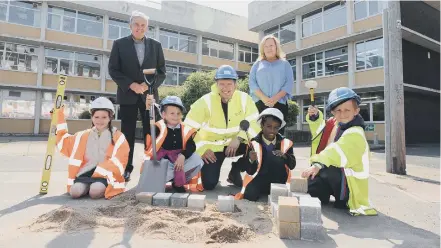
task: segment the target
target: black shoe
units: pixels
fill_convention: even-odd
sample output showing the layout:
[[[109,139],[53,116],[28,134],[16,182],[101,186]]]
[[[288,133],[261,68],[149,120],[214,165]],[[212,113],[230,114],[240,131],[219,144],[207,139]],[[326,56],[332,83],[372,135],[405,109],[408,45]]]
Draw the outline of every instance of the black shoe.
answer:
[[[329,204],[330,198],[329,196],[325,197],[318,197],[321,202],[321,204],[325,205]]]
[[[345,209],[345,210],[349,209],[348,204],[347,206],[347,201],[342,201],[338,200],[340,201],[335,201],[333,207],[339,209]]]
[[[175,192],[180,193],[186,193],[185,187],[184,186],[180,186],[180,187],[174,185],[176,184],[172,183],[172,186]]]
[[[237,187],[242,188],[243,182],[241,175],[239,170],[231,170],[228,176],[227,181],[228,182],[236,186]]]
[[[131,172],[125,171],[123,176],[124,176],[125,181],[128,182],[130,181]]]

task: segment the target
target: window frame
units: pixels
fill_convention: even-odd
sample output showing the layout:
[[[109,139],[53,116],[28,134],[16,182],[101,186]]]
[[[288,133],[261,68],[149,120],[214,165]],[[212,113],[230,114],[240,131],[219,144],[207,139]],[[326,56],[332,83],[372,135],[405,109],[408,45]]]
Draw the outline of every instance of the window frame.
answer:
[[[187,53],[192,54],[196,54],[198,53],[197,48],[197,35],[186,32],[182,32],[166,28],[160,28],[159,31],[159,40],[161,43],[161,36],[163,36],[167,37],[167,47],[163,46],[163,49],[166,49],[171,51],[175,51]],[[181,35],[191,36],[195,38],[195,41],[189,40],[185,40],[188,42],[193,42],[196,44],[195,48],[196,46],[195,52],[185,51],[180,49],[181,38],[182,39]],[[177,45],[177,49],[172,49],[168,48],[168,46],[170,43],[170,38],[176,38],[178,41]],[[161,31],[176,33],[177,36],[176,37],[168,35],[169,34],[162,34]]]
[[[207,45],[209,53],[207,54],[209,55],[203,54],[203,50],[202,52],[202,56],[207,56],[216,58],[231,61],[235,61],[235,48],[234,43],[227,42],[216,39],[209,38],[203,37],[202,38],[202,47],[205,45]],[[209,44],[206,42],[204,42],[204,38],[206,40],[214,41],[218,43],[216,44],[222,43],[230,45],[232,45],[233,51],[232,50],[233,56],[233,58],[232,59],[220,58],[219,55],[219,50],[221,49],[214,49],[212,50],[216,50],[217,56],[212,56],[211,53],[212,48],[210,48]]]
[[[68,31],[63,30],[64,18],[62,18],[66,15],[56,14],[58,13],[52,13],[48,11],[46,17],[47,22],[46,25],[46,29],[51,30],[67,33],[79,35],[96,38],[104,39],[104,17],[100,15],[88,12],[81,11],[76,10],[57,6],[58,5],[52,5],[52,4],[48,6],[48,10],[50,8],[55,8],[72,11],[75,11],[75,17],[69,16],[66,17],[73,18],[74,18],[75,22],[75,30],[74,32]],[[101,23],[99,21],[87,20],[88,19],[79,18],[78,16],[79,12],[81,12],[81,14],[92,15],[96,17],[100,17],[101,22],[102,26],[101,35],[99,36],[78,33],[78,20],[88,21],[97,23]],[[49,25],[49,15],[55,15],[60,17],[60,25],[59,29],[50,28],[48,25]]]
[[[59,75],[60,73],[60,60],[62,59],[71,61],[73,63],[72,68],[73,71],[69,72],[73,74],[68,74],[69,77],[77,77],[82,78],[95,79],[96,80],[101,79],[101,70],[103,70],[102,66],[102,62],[103,58],[102,55],[74,52],[75,51],[70,51],[59,49],[45,48],[44,60],[45,66],[44,64],[43,74],[54,75]],[[100,71],[99,76],[98,78],[93,77],[74,75],[78,73],[77,69],[76,69],[78,61],[83,62],[89,62],[91,61],[80,60],[82,59],[77,59],[77,54],[81,54],[88,55],[96,57],[98,57],[98,63],[100,67]],[[57,73],[46,72],[46,58],[57,59]],[[51,56],[46,55],[46,50],[53,50],[58,51],[67,52],[71,54],[73,58],[69,58],[69,59],[59,57]]]
[[[363,120],[367,123],[380,124],[384,124],[385,122],[385,115],[384,117],[384,121],[375,121],[373,120],[374,114],[373,116],[374,111],[373,106],[375,103],[383,103],[384,108],[385,110],[385,106],[384,91],[383,94],[383,99],[369,100],[363,100],[363,93],[375,93],[380,91],[372,91],[370,92],[366,92],[358,93],[362,99],[362,104],[367,104],[369,109],[369,116],[370,120]]]
[[[296,70],[297,66],[296,62],[297,64],[297,59],[295,58],[290,58],[292,59],[287,59],[287,60],[290,64],[293,71],[294,77],[294,83],[296,83],[297,75]],[[291,63],[291,61],[294,61],[294,63]]]
[[[333,2],[313,11],[311,11],[301,16],[302,21],[301,22],[301,39],[307,38],[310,37],[339,28],[346,26],[347,26],[348,21],[346,15],[345,16],[346,21],[344,25],[339,26],[326,30],[325,27],[325,20],[324,22],[325,15],[329,15],[329,14],[342,9],[343,8],[347,8],[347,4],[346,1],[342,0],[341,1],[337,1]],[[318,19],[321,18],[321,31],[316,33],[312,33],[312,21]],[[325,8],[335,4],[338,2],[340,3],[340,7],[326,13],[325,12]],[[303,26],[305,23],[309,23],[310,35],[305,36],[303,30]],[[319,14],[317,17],[309,19],[305,21],[304,19],[308,18],[310,14],[314,15]],[[314,13],[316,14],[311,14]],[[303,17],[306,16],[308,17]]]
[[[376,37],[363,40],[356,43],[355,42],[354,50],[355,48],[354,55],[354,59],[353,57],[355,64],[355,72],[359,72],[373,70],[381,68],[385,68],[384,67],[384,37],[380,36],[378,37]],[[382,39],[382,50],[380,55],[382,56],[383,60],[383,65],[381,66],[374,67],[368,68],[366,66],[367,57],[365,55],[364,58],[364,68],[362,69],[358,69],[357,66],[357,55],[359,54],[357,51],[357,44],[364,44],[367,42],[373,41],[376,40],[380,40],[378,39]],[[367,52],[365,51],[361,52],[364,54]]]
[[[167,64],[166,67],[171,67],[176,68],[176,84],[165,84],[164,82],[164,86],[173,87],[178,87],[183,85],[183,81],[181,84],[180,80],[180,76],[181,74],[180,69],[183,68],[187,69],[194,70],[193,72],[189,73],[181,73],[184,75],[191,75],[189,74],[199,71],[195,68],[187,67],[186,66],[182,66],[171,64]],[[171,73],[167,73],[167,75],[170,75],[175,73],[173,72],[169,72]]]
[[[320,51],[304,55],[301,58],[301,76],[302,80],[318,78],[333,77],[331,76],[341,75],[349,73],[349,51],[348,52],[349,47],[346,45],[342,46],[338,46],[330,48]],[[335,74],[326,75],[326,52],[341,48],[344,48],[345,46],[347,51],[346,54],[348,57],[348,71],[346,72],[339,73]],[[312,64],[310,63],[314,63],[315,67],[315,77],[307,78],[305,78],[303,67],[304,64]],[[304,63],[303,61],[304,57],[311,56],[309,55],[314,55],[315,57],[314,62],[308,62]],[[318,62],[322,62],[322,74],[321,76],[317,76],[317,68]],[[317,59],[317,54],[321,54],[322,58],[318,60]],[[336,57],[341,56],[343,55],[337,55],[339,56],[334,56]]]
[[[264,31],[264,35],[273,35],[280,40],[281,45],[287,44],[289,43],[296,42],[297,35],[296,22],[296,18],[289,20],[272,27],[265,30]],[[290,25],[288,24],[294,25],[295,29],[293,30],[295,31],[294,34],[295,38],[294,39],[284,43],[283,44],[281,39],[280,38],[281,28],[282,24],[284,26],[288,25],[286,24]],[[277,29],[277,31],[275,32],[266,32],[269,30],[273,30]]]
[[[352,21],[355,22],[361,21],[378,15],[382,15],[382,10],[386,9],[385,8],[383,1],[379,0],[377,0],[379,6],[380,4],[378,13],[370,15],[370,6],[369,2],[373,2],[370,0],[354,0],[353,5],[353,16]],[[358,19],[356,19],[356,11],[355,7],[357,3],[358,4],[362,2],[366,2],[367,3],[366,12],[366,16],[362,18]]]
[[[250,46],[243,45],[239,44],[238,47],[238,59],[237,57],[238,62],[252,64],[256,61],[259,55],[257,51],[257,53],[254,53],[253,49],[257,49]],[[250,53],[251,62],[247,62],[246,59],[246,54]],[[240,60],[240,55],[241,51],[244,55],[244,60]],[[246,47],[247,48],[249,48],[249,50],[242,49]],[[254,61],[253,59],[255,55],[256,57],[256,59]]]
[[[315,99],[319,99],[320,98],[323,103],[324,104],[319,104],[315,106],[319,108],[319,109],[323,107],[323,112],[322,110],[324,120],[328,119],[327,118],[326,107],[327,106],[326,97],[324,96],[317,96],[319,97],[315,97]],[[303,111],[311,105],[305,105],[305,100],[309,100],[307,99],[301,99],[302,103],[302,107],[300,111],[301,116],[301,120],[302,124],[308,124],[305,118],[306,113]]]
[[[5,5],[6,7],[5,20],[0,20],[0,22],[4,22],[16,25],[21,25],[29,27],[41,28],[41,22],[40,20],[37,27],[35,24],[35,23],[33,25],[22,24],[20,23],[10,22],[9,17],[10,19],[10,14],[11,0],[5,0],[7,1],[0,2],[0,5]],[[38,6],[38,9],[24,7],[22,6],[11,5],[14,7],[24,9],[31,10],[35,12],[39,12],[39,14],[38,14],[41,20],[41,13],[42,15],[41,7],[41,3],[37,2],[25,1],[19,1],[21,2],[28,3],[34,5],[34,4]],[[34,23],[35,21],[35,19],[34,18]]]
[[[8,51],[6,49],[8,44],[9,45],[18,45],[26,47],[35,49],[35,50],[34,54],[29,54],[31,56],[36,56],[37,58],[37,64],[39,63],[38,59],[39,47],[35,47],[35,46],[17,43],[12,42],[8,42],[0,41],[0,43],[3,43],[4,45],[3,49],[1,52],[4,54],[0,56],[0,70],[14,71],[21,72],[34,73],[38,73],[38,64],[36,69],[34,70],[29,71],[25,70],[18,70],[20,69],[15,70],[10,68],[8,70],[6,67],[6,62],[7,62],[6,58],[6,54]],[[15,53],[24,55],[28,55],[27,54],[18,52],[9,52],[11,53]],[[18,69],[18,64],[17,67]]]
[[[0,89],[0,119],[8,119],[29,120],[33,120],[35,119],[36,111],[36,107],[37,103],[36,102],[36,98],[37,92],[35,91],[23,89]],[[16,117],[18,116],[9,117],[3,116],[3,101],[6,100],[15,100],[29,102],[34,102],[33,115],[32,117]],[[19,91],[20,93],[27,92],[31,93],[30,95],[22,94],[21,93],[19,97],[9,96],[9,94],[4,96],[4,92],[6,92],[7,90],[8,94],[11,91]]]

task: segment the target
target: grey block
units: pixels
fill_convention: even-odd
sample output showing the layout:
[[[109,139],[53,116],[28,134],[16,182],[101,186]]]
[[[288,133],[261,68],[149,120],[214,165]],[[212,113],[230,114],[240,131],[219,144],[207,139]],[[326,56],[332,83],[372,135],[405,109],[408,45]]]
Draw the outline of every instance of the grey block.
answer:
[[[171,197],[171,206],[174,207],[187,207],[187,203],[189,195],[188,193],[174,193]]]
[[[234,212],[234,197],[232,196],[218,196],[218,208],[220,212]]]
[[[321,213],[321,204],[318,198],[306,197],[300,197],[300,211],[301,223],[308,223],[320,225],[322,224]]]
[[[289,192],[288,188],[286,184],[279,184],[271,183],[271,194],[270,192],[271,197],[271,201],[277,203],[278,203],[278,200],[279,196],[288,196]]]
[[[139,202],[146,203],[150,205],[152,205],[153,197],[156,193],[152,192],[143,192],[136,194],[136,198]]]
[[[292,197],[296,197],[299,201],[300,199],[300,197],[311,197],[310,195],[306,193],[294,192],[290,192],[290,196]]]
[[[268,206],[271,207],[271,203],[272,203],[271,199],[271,195],[268,195]]]
[[[187,205],[189,209],[203,211],[205,208],[205,200],[206,196],[205,195],[191,194],[188,198],[188,200]]]
[[[156,206],[169,206],[170,204],[170,200],[172,193],[158,193],[153,196],[153,205]]]
[[[301,240],[313,241],[317,241],[324,240],[324,234],[322,225],[311,223],[301,223],[300,228],[300,236]]]
[[[290,191],[292,192],[296,192],[307,193],[308,189],[308,182],[306,178],[299,177],[297,176],[293,176],[295,177],[291,177],[290,184]]]
[[[271,203],[270,209],[271,215],[274,219],[278,220],[278,211],[279,207],[277,203],[271,202],[270,205]]]

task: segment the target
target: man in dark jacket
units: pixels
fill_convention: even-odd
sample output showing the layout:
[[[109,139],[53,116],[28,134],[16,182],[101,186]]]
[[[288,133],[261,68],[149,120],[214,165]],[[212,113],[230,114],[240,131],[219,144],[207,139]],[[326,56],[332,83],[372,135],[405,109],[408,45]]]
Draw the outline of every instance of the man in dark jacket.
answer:
[[[135,10],[130,19],[130,23],[131,35],[114,41],[109,60],[109,74],[118,86],[117,95],[117,102],[120,106],[119,115],[121,119],[121,130],[124,134],[130,146],[130,152],[128,162],[125,170],[124,177],[126,181],[130,181],[130,175],[133,170],[133,158],[135,134],[138,111],[141,113],[143,128],[143,137],[145,137],[148,126],[145,103],[145,94],[147,93],[148,87],[144,80],[143,69],[157,69],[156,81],[153,90],[154,97],[158,102],[158,87],[164,81],[166,72],[164,55],[160,42],[150,38],[144,37],[148,28],[148,17],[144,14]],[[148,80],[153,80],[153,76],[149,75]]]

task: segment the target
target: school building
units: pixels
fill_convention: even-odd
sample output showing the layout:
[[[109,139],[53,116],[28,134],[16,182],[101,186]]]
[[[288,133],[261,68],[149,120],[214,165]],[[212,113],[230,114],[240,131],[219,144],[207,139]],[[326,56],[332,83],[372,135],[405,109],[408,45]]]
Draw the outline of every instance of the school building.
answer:
[[[259,32],[259,38],[272,33],[281,40],[283,50],[291,64],[295,75],[295,89],[294,96],[300,107],[297,129],[308,130],[305,118],[310,101],[309,90],[303,84],[308,80],[314,80],[318,82],[316,104],[323,111],[326,105],[325,100],[331,90],[337,87],[347,86],[353,88],[362,97],[361,114],[367,123],[366,132],[368,140],[385,141],[385,85],[399,75],[388,73],[389,66],[387,56],[397,58],[401,61],[404,90],[404,102],[406,143],[439,142],[440,132],[440,1],[402,1],[393,3],[385,1],[357,0],[347,1],[286,1],[282,3],[275,1],[254,1],[249,4],[248,26],[251,31]],[[401,23],[388,23],[394,18],[401,19]],[[402,42],[402,50],[397,49],[397,42]],[[389,14],[389,18],[382,16],[385,9]]]
[[[253,61],[257,58],[258,33],[249,31],[247,18],[188,2],[164,1],[127,2],[123,1],[0,1],[0,134],[41,134],[48,133],[50,122],[50,111],[53,106],[58,74],[62,73],[68,76],[65,98],[65,109],[70,133],[90,127],[91,123],[87,113],[90,102],[99,96],[108,96],[114,101],[117,86],[110,78],[107,67],[113,40],[130,34],[128,23],[131,12],[137,10],[147,14],[150,18],[147,36],[154,38],[162,43],[167,65],[167,78],[164,85],[170,86],[182,84],[190,73],[199,70],[212,70],[223,64],[228,64],[236,68],[242,77],[249,72]],[[117,119],[115,126],[121,126]],[[116,116],[118,120],[118,105]]]

